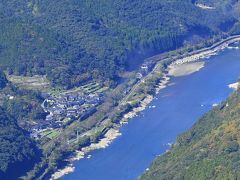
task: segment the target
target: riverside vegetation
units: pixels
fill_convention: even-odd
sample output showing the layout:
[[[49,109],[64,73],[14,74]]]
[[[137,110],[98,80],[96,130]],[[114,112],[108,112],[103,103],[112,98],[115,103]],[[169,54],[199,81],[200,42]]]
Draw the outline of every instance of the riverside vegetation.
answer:
[[[240,176],[240,164],[239,157],[240,150],[239,146],[240,142],[239,132],[240,116],[240,92],[239,90],[225,101],[205,115],[189,130],[178,137],[176,142],[173,146],[170,151],[159,157],[153,162],[150,168],[140,179],[214,179],[238,179]]]
[[[19,133],[25,142],[22,155],[17,155],[22,152],[14,149],[8,152],[8,146],[1,145],[1,153],[7,157],[19,157],[6,159],[0,169],[2,177],[13,177],[10,169],[16,165],[17,168],[27,164],[28,160],[34,163],[28,170],[14,174],[19,177],[25,175],[25,179],[46,178],[64,163],[64,159],[70,155],[73,151],[98,141],[106,132],[110,128],[114,128],[126,112],[139,105],[140,101],[144,99],[147,94],[153,94],[155,88],[169,62],[162,63],[159,69],[145,79],[146,83],[142,85],[129,97],[128,101],[120,106],[122,99],[127,95],[131,88],[137,81],[135,74],[145,57],[183,47],[182,49],[145,60],[153,64],[167,56],[177,58],[188,52],[207,46],[223,38],[240,32],[238,9],[240,4],[236,1],[221,0],[221,2],[212,0],[207,2],[203,1],[158,1],[152,0],[147,2],[126,0],[122,1],[79,1],[71,0],[66,3],[62,0],[54,1],[28,1],[3,0],[0,4],[0,21],[2,25],[0,29],[0,85],[1,91],[0,96],[2,111],[4,121],[11,122],[5,124],[5,128],[15,127],[16,131],[13,136]],[[61,92],[76,87],[83,86],[91,82],[97,82],[100,86],[109,88],[105,93],[104,102],[97,108],[97,112],[83,121],[76,120],[39,140],[33,140],[29,138],[29,133],[25,131],[32,125],[45,120],[47,113],[41,108],[43,88],[25,87],[26,83],[22,86],[15,82],[16,79],[22,79],[34,75],[46,76],[47,93]],[[199,8],[196,3],[208,3],[215,9],[209,10]],[[18,147],[23,145],[16,142],[14,146]],[[6,78],[6,73],[10,81]]]
[[[8,73],[18,75],[25,75],[46,74],[52,85],[68,88],[79,85],[93,79],[109,85],[115,84],[121,73],[128,68],[132,69],[137,64],[141,64],[141,57],[148,56],[152,54],[170,50],[181,46],[187,41],[194,43],[198,42],[202,39],[207,38],[217,33],[235,31],[238,24],[238,13],[239,3],[227,0],[222,0],[221,3],[215,3],[216,8],[213,10],[205,10],[195,6],[194,1],[186,0],[180,2],[176,0],[172,1],[165,0],[163,1],[152,0],[143,2],[138,0],[134,1],[125,0],[123,1],[114,1],[110,0],[100,1],[71,0],[67,2],[60,0],[54,0],[34,1],[24,0],[20,2],[15,0],[2,0],[0,8],[1,25],[0,32],[0,66],[8,71]]]

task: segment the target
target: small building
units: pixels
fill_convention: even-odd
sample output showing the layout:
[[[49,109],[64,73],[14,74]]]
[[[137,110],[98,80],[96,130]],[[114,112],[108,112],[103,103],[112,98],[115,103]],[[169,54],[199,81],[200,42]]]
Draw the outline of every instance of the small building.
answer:
[[[80,109],[80,105],[74,105],[72,108],[76,110],[79,109]]]
[[[143,70],[148,71],[148,65],[144,64],[141,66],[142,71]]]
[[[50,114],[46,116],[46,121],[53,121],[53,116],[54,115]]]
[[[62,127],[62,123],[60,122],[54,122],[53,124],[52,122],[52,126],[51,124],[52,128],[56,129],[57,128],[61,128]]]
[[[141,66],[141,68],[140,72],[144,75],[146,75],[148,73],[149,69],[148,65],[144,64]]]
[[[64,109],[68,106],[66,104],[61,102],[62,103],[58,103],[57,106],[58,107],[62,109]]]
[[[30,137],[34,139],[38,139],[42,137],[40,136],[39,132],[35,131],[35,132],[30,133]]]
[[[68,96],[68,100],[71,101],[73,101],[78,98],[78,95],[72,94]]]
[[[143,76],[142,73],[137,73],[136,76],[137,79],[142,79]]]
[[[80,121],[82,121],[86,119],[92,115],[97,111],[96,107],[93,107],[91,108],[82,114],[80,118]]]
[[[51,96],[50,95],[47,99],[48,102],[53,101],[55,101],[55,99]]]
[[[78,114],[76,109],[67,109],[67,117],[72,117],[73,115],[75,118]]]
[[[81,99],[80,99],[75,102],[79,105],[83,105],[85,102],[85,100]]]
[[[53,114],[56,115],[60,115],[64,114],[64,110],[60,108],[58,108],[58,107],[54,109]]]

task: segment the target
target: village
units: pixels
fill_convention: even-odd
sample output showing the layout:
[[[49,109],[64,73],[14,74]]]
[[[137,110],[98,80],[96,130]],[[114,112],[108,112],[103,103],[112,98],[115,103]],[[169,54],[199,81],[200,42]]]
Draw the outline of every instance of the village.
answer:
[[[72,92],[60,93],[56,95],[45,93],[45,99],[42,104],[42,107],[46,113],[49,113],[44,120],[38,122],[35,126],[31,128],[30,132],[30,136],[35,139],[39,139],[45,136],[47,132],[56,132],[57,129],[62,128],[77,120],[83,121],[93,114],[97,111],[97,107],[103,102],[104,96],[104,90],[98,89],[100,87],[96,84],[92,84],[89,89],[85,87],[80,90],[74,91]],[[141,80],[145,76],[146,76],[153,65],[151,61],[143,64],[136,73],[136,79]]]
[[[42,106],[45,112],[48,113],[45,120],[40,122],[31,129],[30,136],[33,138],[38,139],[42,137],[44,133],[43,132],[50,129],[54,129],[61,128],[69,124],[75,120],[83,121],[84,120],[93,114],[97,111],[96,107],[102,103],[104,95],[103,93],[96,93],[98,92],[88,94],[86,95],[80,92],[73,92],[71,93],[66,93],[55,96],[48,95],[42,104]]]

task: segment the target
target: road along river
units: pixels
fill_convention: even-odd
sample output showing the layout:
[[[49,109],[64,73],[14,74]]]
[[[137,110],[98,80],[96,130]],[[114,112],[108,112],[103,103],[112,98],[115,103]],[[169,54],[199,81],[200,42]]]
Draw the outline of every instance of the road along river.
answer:
[[[204,59],[198,66],[199,71],[195,72],[191,71],[192,66],[187,67],[189,72],[185,74],[177,73],[178,77],[172,77],[167,87],[161,90],[148,107],[136,117],[120,129],[122,135],[112,142],[110,146],[104,149],[94,151],[87,157],[78,161],[74,162],[75,170],[73,173],[64,176],[62,179],[67,180],[73,179],[92,180],[134,180],[148,168],[152,160],[157,156],[163,153],[168,149],[170,144],[175,142],[177,136],[191,127],[201,116],[230,95],[233,90],[227,86],[237,81],[240,77],[240,50],[235,48],[233,49],[227,49],[215,56],[208,59]]]

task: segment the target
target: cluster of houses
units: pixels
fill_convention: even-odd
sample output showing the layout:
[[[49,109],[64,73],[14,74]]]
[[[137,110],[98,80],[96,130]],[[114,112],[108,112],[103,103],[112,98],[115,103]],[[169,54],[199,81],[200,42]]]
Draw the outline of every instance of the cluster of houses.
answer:
[[[43,130],[53,128],[53,129],[62,127],[66,121],[72,121],[78,119],[82,121],[84,120],[96,112],[96,107],[101,104],[101,103],[103,99],[103,94],[101,93],[94,93],[86,95],[83,94],[79,92],[74,93],[62,94],[56,97],[50,96],[47,97],[42,104],[43,109],[50,114],[46,115],[46,119],[34,127],[32,128],[31,135],[34,138],[39,138],[40,134]]]
[[[103,93],[94,93],[85,95],[80,92],[70,93],[62,94],[58,96],[51,96],[47,95],[42,105],[43,109],[48,113],[45,120],[41,121],[37,125],[33,127],[30,133],[31,137],[37,139],[41,137],[41,132],[45,130],[50,128],[54,129],[63,127],[66,122],[70,122],[77,119],[81,121],[85,120],[87,118],[96,112],[96,107],[102,103],[103,97]],[[136,78],[140,80],[147,75],[153,66],[153,64],[150,60],[149,62],[142,64],[142,65],[136,75]],[[125,93],[131,90],[127,89]]]
[[[149,63],[146,63],[142,64],[142,66],[140,68],[139,72],[137,72],[136,77],[137,79],[141,79],[145,76],[147,75],[150,70],[152,66],[153,65]]]

